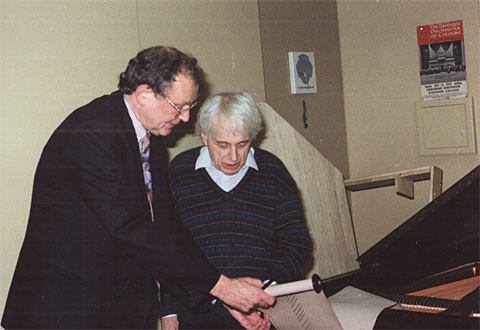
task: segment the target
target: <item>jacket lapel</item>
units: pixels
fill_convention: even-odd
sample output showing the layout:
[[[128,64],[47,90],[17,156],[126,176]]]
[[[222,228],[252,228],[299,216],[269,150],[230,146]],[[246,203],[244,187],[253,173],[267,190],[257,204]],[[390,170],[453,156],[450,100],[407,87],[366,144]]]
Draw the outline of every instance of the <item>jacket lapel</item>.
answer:
[[[152,175],[153,195],[153,206],[155,222],[164,223],[169,223],[172,211],[173,205],[172,199],[170,193],[168,181],[168,152],[164,145],[163,138],[160,136],[155,136],[151,135],[151,147],[150,160],[150,167]]]
[[[139,145],[133,124],[128,112],[122,93],[117,91],[112,94],[112,110],[114,113],[112,120],[117,120],[118,129],[121,130],[122,142],[125,146],[125,164],[131,164],[132,169],[135,173],[135,185],[141,186],[140,191],[145,191],[145,200],[147,195],[144,181],[142,163],[140,153]]]

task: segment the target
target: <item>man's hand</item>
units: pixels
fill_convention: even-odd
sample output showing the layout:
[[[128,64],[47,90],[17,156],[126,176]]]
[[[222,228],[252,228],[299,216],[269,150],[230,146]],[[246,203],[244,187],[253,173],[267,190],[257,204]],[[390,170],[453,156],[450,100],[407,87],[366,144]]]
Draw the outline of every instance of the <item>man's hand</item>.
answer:
[[[237,310],[228,307],[224,305],[224,306],[229,312],[245,329],[250,330],[269,330],[271,326],[271,323],[268,315],[265,314],[263,318],[261,317],[260,312],[254,311],[247,313],[243,313]]]
[[[247,277],[231,279],[223,275],[221,275],[219,280],[210,292],[214,296],[218,298],[228,305],[243,312],[248,312],[257,306],[267,308],[274,304],[275,298],[266,294],[261,288],[263,284],[260,280]]]
[[[164,330],[177,330],[179,329],[179,325],[178,318],[177,316],[170,316],[161,319],[161,329]]]

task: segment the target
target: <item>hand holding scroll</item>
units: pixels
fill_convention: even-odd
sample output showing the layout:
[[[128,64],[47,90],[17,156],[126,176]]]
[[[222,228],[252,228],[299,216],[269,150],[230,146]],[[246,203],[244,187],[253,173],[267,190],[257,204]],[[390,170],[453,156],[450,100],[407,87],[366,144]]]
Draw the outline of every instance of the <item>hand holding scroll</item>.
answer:
[[[273,305],[275,301],[275,298],[267,294],[261,289],[263,284],[260,280],[247,277],[231,279],[223,275],[221,275],[219,280],[210,293],[221,300],[228,305],[243,312],[248,312],[257,307],[262,307],[266,308]]]

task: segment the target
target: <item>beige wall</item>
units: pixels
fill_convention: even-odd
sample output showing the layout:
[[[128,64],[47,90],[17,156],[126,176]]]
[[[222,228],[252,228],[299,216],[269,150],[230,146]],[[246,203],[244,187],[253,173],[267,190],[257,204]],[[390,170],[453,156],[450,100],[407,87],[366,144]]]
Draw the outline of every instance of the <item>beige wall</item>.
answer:
[[[347,151],[340,58],[340,50],[337,17],[336,0],[310,1],[282,0],[259,0],[260,27],[262,46],[265,82],[266,101],[347,177],[349,173]],[[291,94],[290,87],[288,56],[288,51],[314,52],[317,80],[317,94]],[[302,103],[303,99],[306,103],[308,119],[308,128],[304,127],[302,117]]]
[[[258,103],[265,100],[264,81],[262,63],[257,0],[236,0],[232,1],[212,0],[202,0],[178,1],[138,0],[139,33],[140,45],[142,49],[156,44],[173,45],[180,49],[193,54],[199,61],[206,74],[208,87],[201,91],[205,95],[225,91],[245,91],[250,93]],[[190,123],[179,125],[167,139],[167,145],[171,156],[189,148],[201,144],[199,137],[192,135],[196,118],[191,118]]]
[[[418,142],[415,109],[415,102],[420,101],[419,65],[416,34],[416,26],[459,20],[463,20],[466,58],[468,93],[476,102],[477,146],[478,141],[480,86],[479,0],[433,1],[354,0],[350,1],[338,0],[338,9],[345,108],[350,174],[351,178],[391,172],[430,165],[439,166],[444,172],[444,190],[480,163],[479,154],[421,157],[418,153]],[[366,250],[426,204],[428,199],[427,182],[422,182],[415,185],[415,201],[396,196],[394,187],[351,193],[352,216],[360,253]]]
[[[0,134],[1,138],[0,157],[0,310],[2,314],[11,279],[26,228],[34,171],[43,146],[53,130],[72,110],[97,96],[115,90],[118,74],[124,70],[129,59],[141,49],[158,44],[173,45],[196,56],[206,72],[211,93],[226,90],[241,90],[250,92],[258,102],[264,101],[265,95],[261,53],[257,2],[240,0],[222,1],[210,1],[82,0],[46,1],[0,0]],[[174,147],[178,139],[189,130],[187,126],[168,141]],[[183,137],[182,148],[199,143],[198,139]]]
[[[0,131],[1,138],[0,151],[0,264],[0,309],[3,315],[3,308],[20,247],[24,236],[28,215],[34,171],[42,149],[52,131],[69,112],[88,101],[93,97],[115,89],[117,75],[124,67],[129,58],[139,50],[138,31],[127,27],[137,26],[134,1],[114,2],[104,1],[91,2],[73,1],[2,1],[0,5]]]

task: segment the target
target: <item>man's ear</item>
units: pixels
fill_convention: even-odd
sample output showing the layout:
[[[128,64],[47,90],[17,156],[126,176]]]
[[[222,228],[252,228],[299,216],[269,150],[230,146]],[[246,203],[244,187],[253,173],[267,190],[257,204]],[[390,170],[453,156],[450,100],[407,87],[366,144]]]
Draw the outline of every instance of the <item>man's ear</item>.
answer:
[[[150,97],[153,92],[152,88],[149,86],[145,84],[141,84],[143,85],[139,85],[135,91],[135,96],[136,100],[139,105],[144,105],[149,97]]]
[[[203,133],[201,133],[201,137],[204,144],[205,145],[207,145],[207,138],[205,134]]]

